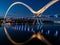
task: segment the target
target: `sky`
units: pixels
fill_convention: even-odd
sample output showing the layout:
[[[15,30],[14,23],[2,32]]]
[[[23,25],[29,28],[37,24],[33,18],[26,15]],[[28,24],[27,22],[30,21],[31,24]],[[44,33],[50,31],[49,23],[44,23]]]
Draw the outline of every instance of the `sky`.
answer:
[[[28,5],[33,9],[36,11],[37,11],[47,4],[49,2],[53,0],[0,0],[0,17],[4,17],[4,16],[6,12],[6,11],[11,4],[15,2],[22,2]],[[34,14],[31,13],[27,8],[22,5],[16,4],[18,5],[14,5],[9,11],[7,17],[11,17],[9,18],[16,17],[30,17],[34,15]],[[49,7],[46,11],[43,11],[45,12],[41,15],[51,15],[60,14],[60,1],[58,1],[58,2]]]

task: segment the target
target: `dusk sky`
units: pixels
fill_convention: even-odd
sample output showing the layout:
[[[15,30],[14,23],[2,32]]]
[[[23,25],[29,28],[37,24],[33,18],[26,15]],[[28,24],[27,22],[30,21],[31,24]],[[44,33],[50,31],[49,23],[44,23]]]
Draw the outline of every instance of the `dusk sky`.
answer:
[[[28,5],[33,9],[36,11],[37,11],[47,4],[49,2],[53,0],[0,0],[0,17],[4,17],[6,11],[11,4],[15,2],[22,2]],[[7,17],[26,17],[33,16],[33,15],[27,8],[22,5],[16,4],[18,5],[14,5],[10,10],[8,13]],[[58,2],[49,7],[42,15],[51,15],[60,14],[60,1],[58,1]]]

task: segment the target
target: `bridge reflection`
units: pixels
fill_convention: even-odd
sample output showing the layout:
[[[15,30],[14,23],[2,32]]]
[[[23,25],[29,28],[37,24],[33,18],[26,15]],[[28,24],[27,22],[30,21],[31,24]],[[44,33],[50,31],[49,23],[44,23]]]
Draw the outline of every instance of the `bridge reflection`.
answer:
[[[59,29],[57,30],[55,29],[55,24],[50,22],[48,23],[47,21],[47,24],[45,22],[42,22],[43,24],[40,23],[40,20],[37,22],[37,20],[35,20],[35,23],[34,23],[34,19],[29,19],[29,20],[15,20],[11,22],[5,23],[5,25],[7,28],[11,28],[12,30],[17,30],[17,31],[26,31],[26,32],[33,32],[34,33],[40,32],[41,34],[43,34],[43,35],[51,35],[52,34],[53,36],[58,36],[59,35],[59,33],[60,32]],[[59,23],[58,25],[56,25],[57,26],[60,27]],[[16,21],[16,22],[13,22]],[[39,24],[38,24],[39,21]],[[54,27],[52,28],[52,27]],[[34,24],[33,23],[34,23]],[[45,23],[45,24],[44,24]],[[50,24],[49,23],[50,23]],[[39,25],[40,24],[40,25]],[[47,28],[47,29],[46,29]],[[50,28],[51,28],[51,29]]]

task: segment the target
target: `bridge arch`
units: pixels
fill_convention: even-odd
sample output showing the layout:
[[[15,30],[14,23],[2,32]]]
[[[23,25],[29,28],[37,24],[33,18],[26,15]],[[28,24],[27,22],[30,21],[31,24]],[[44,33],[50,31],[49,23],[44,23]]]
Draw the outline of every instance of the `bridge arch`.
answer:
[[[49,7],[53,4],[59,0],[54,0],[52,1],[39,10],[37,11],[35,11],[30,7],[24,3],[20,2],[15,2],[12,4],[10,6],[7,10],[5,14],[4,19],[6,18],[7,14],[12,7],[17,4],[21,4],[29,9],[33,14],[37,14],[38,15],[42,13]],[[4,27],[4,31],[7,37],[13,44],[18,45],[16,44],[21,45],[25,43],[20,43],[16,42],[13,40],[12,39],[9,34],[5,26]],[[31,38],[25,42],[26,44],[26,42],[31,40],[33,38]],[[34,37],[34,36],[33,35],[33,37]]]
[[[33,9],[26,4],[22,2],[14,2],[14,3],[10,5],[5,14],[4,18],[6,18],[7,14],[12,7],[17,4],[21,4],[29,9],[32,13],[36,13]]]
[[[21,4],[29,9],[32,13],[37,15],[41,14],[52,5],[58,1],[60,0],[53,0],[50,2],[42,8],[39,10],[38,11],[34,11],[31,7],[26,4],[22,2],[15,2],[10,5],[5,14],[4,18],[6,18],[7,14],[12,7],[17,4]]]

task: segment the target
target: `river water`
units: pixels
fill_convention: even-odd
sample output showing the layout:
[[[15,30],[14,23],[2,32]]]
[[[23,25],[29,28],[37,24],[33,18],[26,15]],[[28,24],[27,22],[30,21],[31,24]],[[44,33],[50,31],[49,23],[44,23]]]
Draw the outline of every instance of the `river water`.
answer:
[[[46,39],[54,45],[58,45],[56,44],[60,45],[60,24],[44,24],[41,29],[41,25],[37,26],[37,28],[35,27],[30,26],[26,26],[22,25],[23,26],[19,25],[15,26],[6,27],[8,32],[14,41],[15,40],[17,42],[23,42],[29,39],[36,31],[41,33]],[[3,27],[0,27],[0,45],[13,45],[8,39],[5,34],[4,29]],[[33,39],[26,44],[24,45],[35,45],[33,44],[40,45],[44,45],[46,44],[41,41],[37,39]]]

